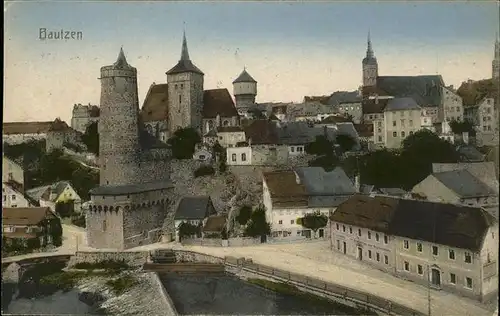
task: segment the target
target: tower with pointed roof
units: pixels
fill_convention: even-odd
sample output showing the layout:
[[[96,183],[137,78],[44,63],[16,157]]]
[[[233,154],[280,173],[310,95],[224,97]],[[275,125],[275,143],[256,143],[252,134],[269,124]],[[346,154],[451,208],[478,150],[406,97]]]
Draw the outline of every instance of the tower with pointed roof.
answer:
[[[362,62],[363,83],[363,87],[371,87],[376,86],[377,82],[378,72],[378,63],[373,51],[371,41],[370,32],[368,33],[367,46],[366,55]]]
[[[499,38],[498,33],[496,35],[494,53],[494,58],[492,62],[492,78],[495,79],[500,79],[500,42]]]
[[[246,71],[246,67],[242,72],[233,82],[233,93],[235,98],[236,104],[235,104],[238,111],[241,114],[250,108],[254,105],[257,93],[257,81]]]
[[[203,102],[204,80],[204,74],[200,69],[196,67],[190,59],[185,31],[183,37],[181,53],[181,58],[175,66],[166,72],[168,88],[168,129],[171,136],[177,129],[182,128],[191,127],[201,131]]]

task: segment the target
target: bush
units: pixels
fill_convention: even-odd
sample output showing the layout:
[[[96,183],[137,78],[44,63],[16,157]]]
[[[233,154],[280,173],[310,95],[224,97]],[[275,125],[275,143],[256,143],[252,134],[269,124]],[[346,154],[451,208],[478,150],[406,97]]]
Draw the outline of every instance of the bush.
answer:
[[[120,295],[124,293],[129,289],[138,283],[137,279],[134,276],[130,275],[126,275],[114,280],[108,280],[106,283],[107,287],[108,285],[114,293],[116,295]]]
[[[215,171],[213,167],[211,166],[202,166],[200,167],[194,171],[194,176],[196,177],[200,177],[204,176],[213,175],[215,174]]]
[[[79,215],[78,217],[74,218],[71,219],[71,223],[74,225],[79,227],[86,228],[86,222],[85,215]]]

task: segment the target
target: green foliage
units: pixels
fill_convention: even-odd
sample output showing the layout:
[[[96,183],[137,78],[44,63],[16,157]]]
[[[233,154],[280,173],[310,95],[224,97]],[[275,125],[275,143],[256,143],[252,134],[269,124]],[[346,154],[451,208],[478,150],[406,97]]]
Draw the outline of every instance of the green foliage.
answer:
[[[76,269],[94,270],[101,269],[103,270],[118,271],[130,270],[132,268],[123,260],[102,260],[104,261],[94,262],[81,262],[77,263],[72,267]]]
[[[195,129],[191,128],[184,128],[176,131],[172,137],[168,140],[168,144],[171,146],[172,154],[175,159],[192,159],[195,149],[195,145],[201,142],[201,137]]]
[[[83,143],[87,146],[88,151],[95,154],[97,157],[99,154],[99,136],[98,127],[98,123],[97,121],[92,123],[86,127],[86,130],[82,138]]]
[[[227,229],[225,226],[221,233],[221,237],[223,240],[227,240],[228,238],[228,234]]]
[[[180,238],[193,237],[191,236],[201,237],[201,228],[202,228],[201,224],[197,226],[191,224],[187,222],[183,222],[178,226],[179,236]]]
[[[25,169],[30,166],[34,163],[38,163],[39,159],[45,152],[46,140],[32,140],[27,142],[19,144],[13,144],[3,143],[3,154],[8,157],[14,159],[20,158],[23,162],[23,166]]]
[[[236,221],[241,225],[245,225],[250,219],[252,214],[252,210],[251,206],[249,206],[245,205],[240,208],[238,216],[236,217]]]
[[[454,120],[449,122],[450,127],[453,133],[456,134],[461,134],[464,132],[468,132],[470,137],[471,135],[473,138],[476,134],[476,132],[474,128],[474,126],[469,120],[459,121]]]
[[[203,165],[205,166],[201,166],[194,171],[194,177],[199,177],[213,175],[215,174],[215,170],[213,167],[208,165]]]
[[[114,293],[116,295],[120,295],[124,293],[131,288],[137,284],[138,284],[138,280],[132,275],[125,275],[113,280],[108,280],[106,283],[107,287],[108,285]]]
[[[261,205],[255,209],[252,213],[249,221],[244,231],[244,236],[256,237],[270,234],[270,224],[266,220],[265,207]]]
[[[72,216],[74,212],[74,201],[72,200],[67,200],[69,201],[65,201],[57,202],[55,206],[55,210],[58,215],[62,218],[67,218]]]
[[[474,81],[471,83],[465,82],[458,88],[457,93],[463,100],[464,105],[476,105],[484,98],[489,95],[498,95],[499,91],[499,84],[498,80],[490,79],[486,79],[484,80]]]
[[[217,142],[216,142],[213,148],[215,154],[218,159],[218,165],[219,171],[221,174],[226,172],[227,170],[227,163],[226,161],[227,157],[226,150]]]
[[[339,160],[337,156],[331,154],[329,155],[324,155],[316,158],[310,161],[309,161],[308,165],[311,167],[323,167],[326,172],[330,171],[336,168],[339,164]]]
[[[401,187],[402,178],[405,174],[400,172],[400,160],[398,154],[385,149],[381,149],[370,153],[364,156],[359,158],[360,179],[361,183],[370,184],[383,188],[390,187]]]
[[[87,200],[90,198],[89,191],[94,187],[98,186],[99,182],[99,172],[82,166],[78,165],[71,174],[71,182],[73,187],[78,194],[82,200]]]
[[[309,229],[313,230],[315,234],[316,233],[318,229],[323,228],[327,225],[328,221],[328,217],[326,215],[322,214],[319,211],[314,213],[309,213],[302,217],[300,221],[300,225],[308,229]]]
[[[356,141],[349,135],[344,134],[340,134],[336,136],[336,142],[340,147],[342,151],[343,152],[347,152],[351,150],[356,145]]]
[[[48,232],[52,239],[52,244],[56,247],[60,247],[62,244],[62,235],[63,233],[62,226],[59,219],[54,219],[50,221],[49,226],[49,232]]]
[[[33,237],[35,238],[31,238],[27,239],[27,246],[26,246],[29,250],[33,250],[41,248],[41,246],[40,239],[37,237]]]
[[[80,215],[76,217],[71,219],[71,223],[74,225],[79,227],[86,228],[86,220],[85,215]]]
[[[334,144],[323,135],[317,135],[315,141],[306,145],[305,148],[306,153],[314,155],[333,155],[334,151]]]

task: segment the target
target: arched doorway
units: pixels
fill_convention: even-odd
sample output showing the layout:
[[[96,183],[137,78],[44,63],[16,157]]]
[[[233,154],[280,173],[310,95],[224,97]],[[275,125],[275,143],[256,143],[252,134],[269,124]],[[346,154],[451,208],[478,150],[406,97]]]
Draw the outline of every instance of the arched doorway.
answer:
[[[430,276],[430,280],[432,285],[436,287],[440,287],[441,285],[441,272],[439,268],[435,266],[433,266],[431,267]]]

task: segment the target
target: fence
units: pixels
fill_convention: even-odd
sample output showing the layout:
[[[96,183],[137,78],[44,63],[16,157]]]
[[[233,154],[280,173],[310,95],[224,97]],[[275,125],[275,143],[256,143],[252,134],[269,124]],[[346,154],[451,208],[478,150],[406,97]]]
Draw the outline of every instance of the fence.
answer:
[[[191,245],[213,247],[233,247],[250,246],[260,244],[261,242],[260,238],[242,237],[238,237],[236,238],[230,238],[227,240],[223,240],[219,238],[198,238],[182,239],[181,242],[182,245]]]
[[[226,266],[235,267],[253,273],[265,276],[279,281],[283,281],[327,296],[332,296],[345,301],[371,309],[377,310],[390,315],[415,315],[422,316],[427,315],[408,307],[393,302],[385,298],[355,290],[335,284],[322,281],[314,278],[254,263],[243,258],[237,258],[228,256],[224,258]]]

